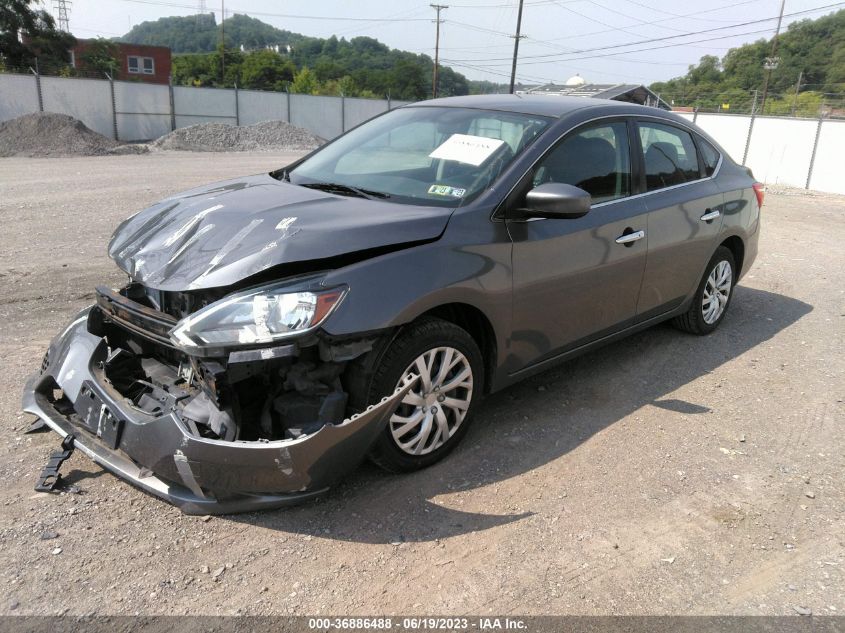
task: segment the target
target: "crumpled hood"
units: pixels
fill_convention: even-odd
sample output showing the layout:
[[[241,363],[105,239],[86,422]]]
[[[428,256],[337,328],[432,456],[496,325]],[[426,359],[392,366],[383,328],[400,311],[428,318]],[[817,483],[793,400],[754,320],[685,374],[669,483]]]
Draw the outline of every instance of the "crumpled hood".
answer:
[[[193,189],[166,199],[124,221],[113,234],[109,247],[109,256],[135,280],[155,289],[180,291],[228,286],[276,265],[331,257],[374,248],[434,239],[442,234],[452,212],[449,208],[402,205],[388,201],[340,196],[279,181],[268,175],[258,175]]]

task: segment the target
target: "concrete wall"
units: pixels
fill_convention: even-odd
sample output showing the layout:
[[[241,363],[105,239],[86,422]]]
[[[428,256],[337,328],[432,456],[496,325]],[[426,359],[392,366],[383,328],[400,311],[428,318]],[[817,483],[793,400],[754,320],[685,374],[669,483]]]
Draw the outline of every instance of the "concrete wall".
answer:
[[[344,129],[348,130],[371,118],[372,118],[388,110],[388,103],[382,100],[378,100],[354,98],[347,98],[344,102]]]
[[[276,120],[289,121],[287,93],[282,93],[244,90],[238,90],[238,107],[240,125],[248,125],[265,121]]]
[[[6,74],[8,75],[0,75],[0,122],[29,113],[38,111],[39,107],[37,85],[33,76]]]
[[[771,117],[757,117],[754,121],[746,164],[752,169],[756,178],[767,183],[804,187],[808,176],[816,129],[818,125],[817,120],[786,119]],[[827,165],[819,164],[820,169],[827,169]]]
[[[175,123],[177,128],[209,122],[236,124],[235,94],[234,90],[173,86],[174,97]]]
[[[750,117],[733,115],[705,114],[700,114],[695,123],[719,142],[732,158],[738,162],[742,161],[749,129]]]
[[[753,172],[757,179],[767,184],[780,184],[798,187],[806,187],[810,176],[809,188],[834,193],[845,194],[845,180],[841,176],[841,149],[845,144],[845,121],[835,120],[823,120],[819,130],[819,119],[804,119],[788,117],[755,116],[752,126],[751,115],[677,113],[687,120],[693,121],[718,142],[736,162],[743,163],[747,144],[748,150],[744,162]],[[818,147],[813,161],[813,147],[819,131]]]
[[[324,97],[296,94],[291,94],[291,124],[307,129],[318,136],[325,139],[331,139],[343,133],[342,112],[341,98],[332,98],[328,99]]]
[[[209,122],[246,125],[272,120],[286,121],[305,128],[322,138],[331,139],[376,115],[410,102],[303,95],[274,92],[172,86],[166,86],[120,81],[114,81],[114,108],[109,83],[105,80],[46,77],[40,79],[45,111],[68,114],[80,119],[91,129],[113,138],[116,119],[118,139],[126,141],[152,140],[169,132],[174,127],[183,127]],[[38,110],[38,81],[34,75],[0,74],[0,122]]]
[[[170,87],[119,81],[114,82],[114,109],[109,81],[71,78],[40,77],[44,110],[74,116],[99,133],[112,137],[116,118],[119,139],[129,141],[154,139],[170,131],[172,126],[181,127],[208,122],[248,125],[268,120],[283,120],[305,128],[322,138],[331,139],[374,116],[408,103],[375,99],[343,98],[242,90],[174,87],[171,110]],[[845,144],[845,121],[825,120],[819,128],[819,120],[782,117],[754,117],[753,126],[749,115],[680,113],[686,120],[692,120],[721,144],[734,160],[741,162],[748,146],[746,163],[762,182],[805,187],[810,176],[810,188],[845,194],[845,178],[841,177],[841,149]],[[0,122],[38,110],[37,79],[32,75],[0,74]],[[817,130],[819,134],[814,160],[813,153]]]
[[[44,111],[68,114],[80,120],[93,130],[110,138],[114,137],[114,132],[111,93],[108,81],[84,79],[75,79],[52,77],[41,77],[41,82]],[[0,82],[6,77],[0,74]],[[5,92],[4,87],[0,92]]]
[[[116,81],[114,84],[118,134],[119,139],[128,141],[147,140],[157,138],[171,131],[171,121],[169,87],[160,85],[149,85],[131,82],[124,82]]]
[[[828,121],[823,122],[819,131],[818,142],[813,169],[808,188],[828,192],[845,193],[845,178],[843,178],[843,148],[845,148],[845,121]]]

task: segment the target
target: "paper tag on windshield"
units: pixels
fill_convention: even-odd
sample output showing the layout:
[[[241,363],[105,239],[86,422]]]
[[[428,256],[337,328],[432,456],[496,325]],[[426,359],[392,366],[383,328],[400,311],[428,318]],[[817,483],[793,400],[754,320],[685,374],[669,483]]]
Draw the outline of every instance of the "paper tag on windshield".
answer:
[[[430,154],[429,157],[460,162],[475,166],[479,166],[493,154],[504,142],[503,140],[477,136],[458,134],[453,134]]]

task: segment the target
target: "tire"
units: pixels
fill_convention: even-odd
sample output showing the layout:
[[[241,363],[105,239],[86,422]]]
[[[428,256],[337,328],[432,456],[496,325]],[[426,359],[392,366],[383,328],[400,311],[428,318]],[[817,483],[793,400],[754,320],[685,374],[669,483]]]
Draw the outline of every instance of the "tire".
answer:
[[[431,389],[427,390],[422,378],[401,404],[372,448],[369,457],[374,463],[391,472],[411,472],[431,465],[448,455],[465,435],[484,390],[484,365],[478,345],[465,330],[447,321],[433,318],[424,318],[405,327],[382,353],[370,352],[374,355],[362,364],[372,366],[371,372],[365,372],[368,378],[356,381],[359,388],[353,387],[350,393],[352,403],[359,407],[361,402],[372,404],[394,391],[410,368],[417,374],[423,374],[415,364],[422,356],[424,364],[431,361]],[[438,383],[443,386],[454,385],[449,391],[435,390],[440,368],[444,360],[455,364]],[[449,437],[443,442],[444,429],[448,429]]]
[[[691,305],[687,312],[673,319],[673,325],[679,329],[697,335],[707,335],[714,331],[725,317],[733,297],[734,283],[737,278],[735,261],[732,252],[724,246],[719,246],[707,266],[704,274],[699,284]],[[722,304],[719,308],[713,308],[712,300]],[[718,289],[713,293],[713,284],[715,280]],[[729,270],[729,276],[725,276],[725,270]],[[714,297],[708,301],[707,296]],[[726,287],[723,279],[727,280]]]

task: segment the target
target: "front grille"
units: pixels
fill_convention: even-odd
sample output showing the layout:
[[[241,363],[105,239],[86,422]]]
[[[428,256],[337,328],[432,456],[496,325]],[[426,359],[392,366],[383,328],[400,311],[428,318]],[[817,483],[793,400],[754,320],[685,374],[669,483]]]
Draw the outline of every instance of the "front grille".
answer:
[[[177,319],[170,315],[138,303],[105,287],[97,287],[96,292],[97,304],[107,319],[140,336],[152,341],[169,347],[173,347],[169,337],[169,331],[177,324]]]

